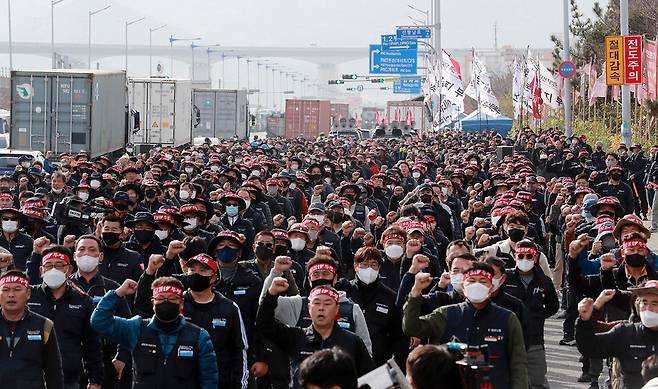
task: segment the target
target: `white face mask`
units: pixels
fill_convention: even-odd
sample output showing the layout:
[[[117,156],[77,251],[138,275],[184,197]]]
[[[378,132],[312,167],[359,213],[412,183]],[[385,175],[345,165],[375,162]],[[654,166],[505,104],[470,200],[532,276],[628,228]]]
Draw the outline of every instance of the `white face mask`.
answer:
[[[214,172],[216,172],[220,170],[220,167],[216,165],[212,165],[211,167],[210,165],[210,170]]]
[[[246,199],[244,200],[245,204],[245,210],[247,207],[248,209],[251,203],[251,200],[246,200]]]
[[[516,261],[516,267],[522,272],[528,272],[533,269],[534,265],[535,265],[534,261],[530,260],[520,260]]]
[[[451,284],[454,290],[459,292],[463,291],[463,274],[459,273],[457,274],[451,274],[450,279],[451,277]]]
[[[66,274],[63,272],[54,268],[43,273],[42,277],[43,281],[48,287],[52,289],[56,289],[63,285],[66,280]]]
[[[445,196],[446,196],[450,193],[449,192],[447,187],[442,187],[441,189],[441,193]]]
[[[299,167],[299,165],[297,164],[291,164],[291,169],[293,170],[297,170]]]
[[[309,215],[308,217],[318,222],[321,226],[324,225],[325,216],[323,215]]]
[[[86,202],[87,201],[89,197],[89,193],[87,192],[78,192],[78,196],[81,200]]]
[[[194,168],[187,168],[187,167],[183,170],[188,174],[192,174],[194,170]]]
[[[492,224],[495,228],[496,227],[498,223],[501,218],[501,216],[492,216],[491,218]]]
[[[77,258],[76,262],[80,271],[85,272],[90,272],[94,270],[98,265],[99,261],[99,257],[93,257],[88,255],[84,255]]]
[[[306,242],[304,239],[298,238],[292,238],[291,240],[291,244],[292,250],[296,251],[297,252],[302,251],[305,247],[306,246]]]
[[[362,268],[358,268],[357,271],[357,276],[361,282],[362,282],[367,285],[371,284],[376,281],[378,277],[379,271],[373,269],[369,267],[364,269]]]
[[[414,179],[416,179],[420,178],[421,174],[420,172],[413,172],[412,175]]]
[[[252,175],[258,177],[260,177],[261,173],[260,170],[255,170],[251,172]]]
[[[385,254],[390,258],[396,260],[402,257],[404,253],[404,249],[402,246],[396,245],[390,245],[385,247]]]
[[[648,328],[652,328],[658,326],[658,313],[656,313],[652,311],[640,311],[640,318],[643,325]]]
[[[309,231],[309,239],[313,242],[317,241],[318,233],[317,231]]]
[[[187,218],[183,220],[187,223],[189,224],[182,228],[187,231],[191,231],[195,229],[197,226],[197,219],[195,218]]]
[[[100,188],[101,184],[101,182],[97,180],[91,180],[90,183],[90,187],[94,189],[96,189]]]
[[[161,241],[167,238],[169,234],[169,232],[165,230],[157,230],[156,229],[155,234]]]
[[[493,288],[492,291],[493,292],[499,289],[501,285],[502,281],[502,277],[500,278],[493,278],[492,281]]]
[[[2,221],[2,229],[4,232],[13,233],[17,231],[18,229],[18,221]]]
[[[466,285],[464,288],[464,294],[467,299],[472,303],[479,303],[483,302],[489,298],[490,288],[478,282],[477,282]]]
[[[63,190],[63,188],[52,188],[52,192],[56,194],[60,194]]]
[[[331,179],[330,177],[326,177],[325,179],[324,177],[324,182],[328,184],[331,184]]]
[[[185,200],[189,199],[190,196],[188,192],[184,190],[181,190],[179,193],[179,197],[181,200]]]
[[[294,183],[290,183],[289,185],[289,189],[293,189],[292,190],[296,189],[297,185],[296,187],[296,183],[292,182]]]

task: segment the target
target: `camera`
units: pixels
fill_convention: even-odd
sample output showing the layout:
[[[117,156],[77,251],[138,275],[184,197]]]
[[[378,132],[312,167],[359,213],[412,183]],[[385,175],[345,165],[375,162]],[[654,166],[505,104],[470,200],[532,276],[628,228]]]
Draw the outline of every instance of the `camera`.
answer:
[[[447,344],[448,349],[462,358],[456,361],[456,363],[460,370],[463,381],[464,388],[470,389],[474,388],[481,389],[494,389],[493,365],[489,363],[488,347],[486,344],[474,345],[461,343],[454,341]]]
[[[86,203],[78,199],[67,197],[62,200],[58,203],[56,203],[53,211],[53,215],[59,225],[74,225],[83,226],[88,225],[91,220],[92,221],[90,208]]]

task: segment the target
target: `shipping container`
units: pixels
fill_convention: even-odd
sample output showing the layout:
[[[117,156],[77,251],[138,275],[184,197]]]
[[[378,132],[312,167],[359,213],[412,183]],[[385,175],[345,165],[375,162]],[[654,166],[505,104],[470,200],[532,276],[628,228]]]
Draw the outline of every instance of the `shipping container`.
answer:
[[[285,138],[292,138],[301,137],[310,138],[314,138],[321,134],[328,135],[330,128],[330,102],[323,100],[302,100],[297,99],[293,100],[286,100],[285,125]]]
[[[285,137],[285,119],[284,115],[273,115],[266,118],[266,122],[267,136],[270,137]]]
[[[393,125],[396,109],[399,115],[399,124],[398,128],[403,129],[405,128],[407,111],[411,111],[413,120],[411,129],[414,129],[419,136],[423,135],[425,131],[431,128],[431,124],[429,121],[429,117],[426,110],[424,102],[420,101],[414,101],[407,100],[403,101],[387,101],[387,109],[391,125]]]
[[[32,71],[11,71],[11,102],[10,145],[12,149],[60,153],[64,152],[75,153],[85,150],[93,157],[114,152],[123,148],[127,141],[126,114],[126,74],[120,71],[80,70],[46,70]]]
[[[191,143],[192,107],[191,103],[192,93],[192,84],[190,80],[159,78],[129,78],[128,83],[128,97],[129,107],[132,119],[131,123],[130,140],[135,146],[152,145],[168,145],[178,147]]]
[[[246,90],[193,89],[192,98],[193,112],[192,127],[192,137],[207,137],[225,139],[236,137],[243,139],[249,137],[249,110]]]
[[[333,126],[341,120],[339,119],[344,119],[349,120],[350,116],[349,111],[349,104],[345,103],[331,103],[331,122]]]
[[[363,107],[361,116],[360,121],[360,128],[365,129],[372,129],[376,127],[376,114],[379,110],[382,118],[384,117],[383,111],[384,110],[376,107]]]

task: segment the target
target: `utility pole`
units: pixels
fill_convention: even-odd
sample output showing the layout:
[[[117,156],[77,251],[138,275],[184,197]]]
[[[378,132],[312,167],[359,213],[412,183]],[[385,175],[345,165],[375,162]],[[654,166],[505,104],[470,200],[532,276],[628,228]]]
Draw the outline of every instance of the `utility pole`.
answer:
[[[152,33],[163,28],[167,26],[167,24],[164,24],[160,26],[155,28],[149,28],[149,71],[148,75],[149,77],[153,75],[152,68]]]
[[[563,83],[564,122],[565,134],[568,138],[573,135],[572,126],[572,102],[571,79],[564,76]],[[563,0],[563,46],[563,61],[570,61],[570,0]]]
[[[436,52],[438,63],[438,69],[439,101],[438,111],[440,116],[441,111],[442,101],[442,71],[443,55],[441,35],[441,12],[440,8],[441,4],[441,0],[434,0],[434,8],[435,12],[434,17],[434,28],[435,44]]]
[[[51,50],[52,64],[52,68],[55,69],[56,67],[56,55],[54,45],[54,6],[60,3],[65,0],[51,0]]]
[[[88,68],[90,69],[92,68],[91,59],[91,28],[92,16],[101,12],[108,9],[111,6],[109,5],[105,7],[94,11],[89,11],[88,28]]]
[[[11,1],[7,0],[8,12],[8,28],[9,50],[9,67],[10,73],[13,69],[13,54],[12,39],[11,18]]]
[[[137,23],[145,19],[145,17],[140,18],[130,21],[126,21],[125,24],[125,65],[126,75],[128,75],[128,27],[133,24]]]
[[[632,137],[631,121],[630,100],[630,90],[629,85],[623,84],[621,86],[622,108],[622,118],[621,131],[622,141],[627,147],[631,147]],[[627,36],[629,33],[628,10],[628,0],[620,0],[620,30],[622,36]]]

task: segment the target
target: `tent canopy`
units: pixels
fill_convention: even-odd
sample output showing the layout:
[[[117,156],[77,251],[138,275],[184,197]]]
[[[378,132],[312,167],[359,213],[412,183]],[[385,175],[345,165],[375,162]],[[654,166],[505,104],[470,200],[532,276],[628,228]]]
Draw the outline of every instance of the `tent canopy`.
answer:
[[[496,116],[488,115],[481,112],[475,111],[461,119],[461,126],[464,131],[469,132],[476,132],[487,131],[492,129],[497,131],[502,137],[507,137],[508,133],[512,127],[512,119],[505,116]]]

